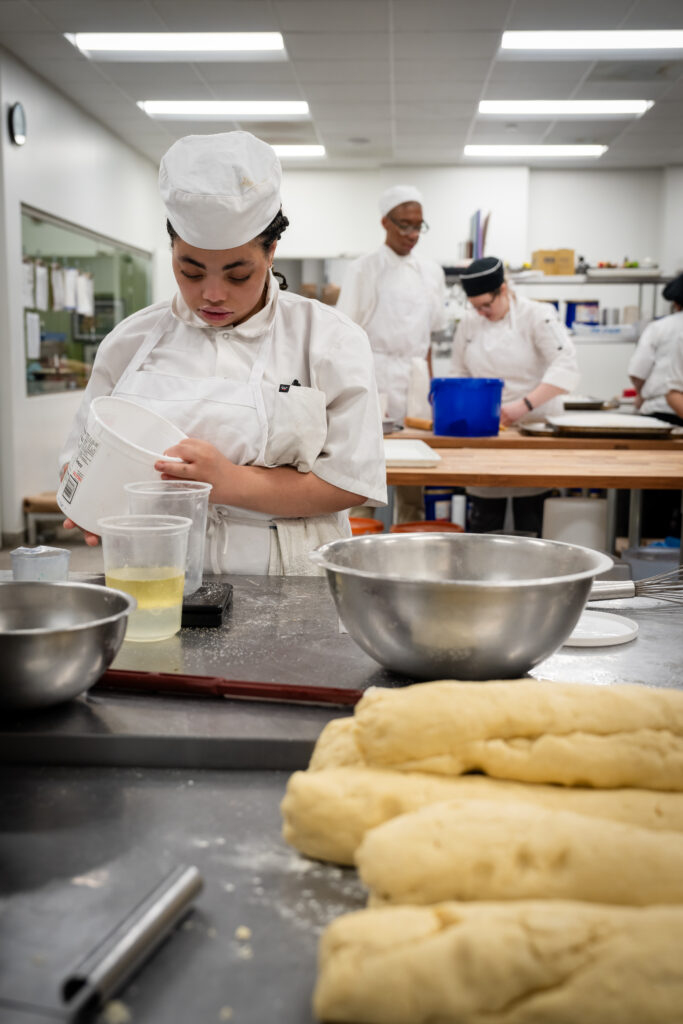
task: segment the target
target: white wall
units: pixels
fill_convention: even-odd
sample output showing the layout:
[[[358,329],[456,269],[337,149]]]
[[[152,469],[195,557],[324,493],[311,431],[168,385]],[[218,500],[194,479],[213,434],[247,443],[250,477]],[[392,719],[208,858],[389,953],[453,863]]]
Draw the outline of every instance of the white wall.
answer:
[[[25,109],[28,127],[26,144],[21,148],[11,144],[3,127],[0,154],[0,184],[3,192],[0,213],[0,299],[0,451],[1,530],[5,535],[15,534],[22,529],[21,499],[28,494],[57,487],[57,455],[79,401],[78,393],[27,397],[20,281],[22,258],[20,208],[23,203],[98,233],[154,253],[156,296],[170,293],[163,207],[158,196],[157,171],[153,164],[130,149],[4,51],[0,50],[0,104],[4,118],[8,105],[20,99]]]
[[[530,179],[528,253],[538,249],[571,248],[594,264],[601,260],[619,263],[627,256],[631,259],[659,258],[662,191],[662,170],[575,171],[565,170],[531,170]]]
[[[384,239],[377,203],[382,192],[392,185],[403,183],[415,185],[424,197],[424,215],[431,229],[419,242],[419,251],[445,265],[452,264],[460,258],[460,244],[468,238],[470,217],[478,208],[491,211],[486,251],[520,263],[526,258],[529,170],[523,167],[503,168],[453,168],[398,167],[364,171],[285,170],[283,181],[283,208],[291,223],[278,246],[281,257],[355,257],[378,246]]]
[[[683,166],[665,168],[663,174],[660,233],[661,243],[661,255],[662,265],[667,273],[674,275],[683,273]]]

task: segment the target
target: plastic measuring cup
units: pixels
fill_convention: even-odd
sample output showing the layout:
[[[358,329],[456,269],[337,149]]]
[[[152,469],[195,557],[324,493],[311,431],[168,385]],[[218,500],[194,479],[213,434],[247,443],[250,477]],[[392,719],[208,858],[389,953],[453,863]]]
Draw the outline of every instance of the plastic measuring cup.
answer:
[[[137,607],[128,617],[126,640],[145,642],[161,640],[172,636],[179,631],[181,625],[183,590],[188,539],[192,522],[190,518],[170,515],[118,515],[97,520],[97,529],[102,538],[102,543],[106,585],[125,592],[136,598]]]
[[[178,480],[143,481],[126,484],[124,489],[128,496],[128,506],[130,514],[162,514],[189,517],[192,521],[188,544],[184,591],[185,596],[192,594],[200,587],[202,581],[208,499],[212,484],[202,482]]]
[[[43,546],[35,547],[20,547],[10,551],[13,577],[14,581],[64,581],[68,579],[68,571],[71,552],[66,549]]]

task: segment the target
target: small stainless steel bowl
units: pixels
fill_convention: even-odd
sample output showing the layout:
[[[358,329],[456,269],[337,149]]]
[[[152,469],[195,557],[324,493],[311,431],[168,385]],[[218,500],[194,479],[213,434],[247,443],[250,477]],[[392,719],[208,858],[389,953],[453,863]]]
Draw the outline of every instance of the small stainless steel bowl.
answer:
[[[444,678],[479,680],[520,677],[560,647],[572,631],[586,603],[594,577],[612,567],[612,558],[591,549],[554,541],[503,535],[438,533],[392,533],[332,541],[311,553],[310,558],[325,570],[340,617],[354,640],[382,666],[420,680]]]
[[[70,582],[0,582],[0,707],[14,709],[42,707],[68,700],[87,690],[113,661],[124,639],[128,615],[136,606],[135,599],[120,591],[93,584]]]

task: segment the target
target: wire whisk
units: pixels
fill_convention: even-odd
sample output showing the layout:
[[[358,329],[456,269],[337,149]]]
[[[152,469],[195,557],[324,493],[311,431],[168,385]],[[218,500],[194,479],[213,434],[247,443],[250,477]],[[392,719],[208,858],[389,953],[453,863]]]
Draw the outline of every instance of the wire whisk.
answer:
[[[643,597],[666,601],[678,605],[683,605],[683,565],[673,570],[635,581],[594,581],[589,596],[590,601],[622,598]]]

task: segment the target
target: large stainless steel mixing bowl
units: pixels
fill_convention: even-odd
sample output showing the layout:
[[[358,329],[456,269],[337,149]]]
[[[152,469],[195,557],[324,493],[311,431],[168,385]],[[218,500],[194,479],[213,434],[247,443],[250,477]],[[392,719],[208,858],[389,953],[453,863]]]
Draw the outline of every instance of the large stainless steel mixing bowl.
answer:
[[[124,638],[128,615],[136,606],[135,599],[120,591],[97,585],[72,582],[0,582],[0,707],[14,709],[43,707],[73,698],[94,683],[114,659]]]
[[[330,542],[310,554],[313,561],[325,569],[339,614],[349,633],[364,650],[384,666],[417,679],[450,678],[476,680],[519,677],[555,651],[571,633],[586,603],[593,578],[613,566],[610,557],[587,548],[554,541],[492,534],[406,533],[361,536]]]

